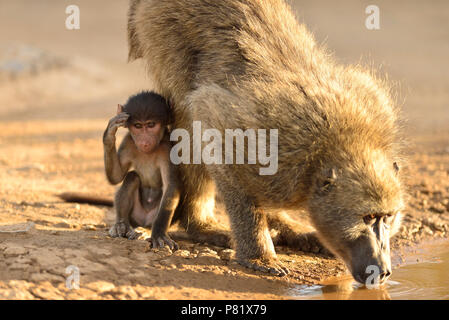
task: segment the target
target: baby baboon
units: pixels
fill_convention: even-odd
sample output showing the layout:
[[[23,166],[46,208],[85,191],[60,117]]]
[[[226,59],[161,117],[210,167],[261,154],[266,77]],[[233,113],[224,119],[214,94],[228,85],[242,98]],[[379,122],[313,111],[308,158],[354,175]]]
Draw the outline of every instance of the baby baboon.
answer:
[[[133,228],[139,227],[152,227],[151,241],[154,247],[162,247],[167,244],[170,248],[177,248],[177,244],[170,238],[167,232],[180,198],[180,192],[176,167],[171,163],[169,156],[171,145],[167,139],[166,128],[169,118],[169,110],[166,101],[160,96],[151,92],[143,92],[129,98],[124,106],[118,105],[117,115],[110,120],[103,137],[105,170],[108,179],[111,184],[117,184],[123,182],[115,197],[115,207],[117,215],[116,223],[109,232],[112,237],[126,237],[130,239],[136,238],[137,234]],[[115,143],[117,129],[122,125],[130,130],[123,140],[117,153]]]
[[[214,227],[211,206],[206,206],[213,198],[214,183],[222,196],[230,219],[238,261],[247,267],[280,275],[287,273],[276,257],[268,227],[273,224],[280,225],[285,237],[292,237],[293,226],[284,218],[265,214],[274,209],[306,209],[323,243],[346,262],[355,279],[361,282],[368,278],[367,267],[372,265],[378,268],[381,282],[391,273],[389,239],[396,229],[403,204],[401,182],[397,168],[398,154],[397,114],[384,83],[358,67],[337,65],[325,49],[318,46],[306,28],[298,23],[284,0],[224,0],[220,1],[198,0],[133,0],[130,7],[128,27],[130,60],[143,58],[159,92],[172,103],[176,119],[174,127],[187,129],[192,134],[192,120],[200,121],[204,129],[213,128],[224,134],[225,129],[278,129],[278,172],[273,175],[259,175],[259,166],[247,164],[231,165],[182,165],[180,169],[186,197],[182,209],[182,222],[192,236],[213,234]]]

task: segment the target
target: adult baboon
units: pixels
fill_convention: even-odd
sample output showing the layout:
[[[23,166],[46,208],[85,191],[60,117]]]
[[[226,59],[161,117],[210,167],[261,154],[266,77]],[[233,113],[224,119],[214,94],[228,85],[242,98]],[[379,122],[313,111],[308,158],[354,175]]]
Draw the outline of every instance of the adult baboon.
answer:
[[[323,48],[319,47],[305,27],[297,22],[289,7],[281,0],[133,0],[129,12],[129,60],[144,58],[157,90],[172,103],[175,114],[175,128],[184,128],[192,132],[192,121],[201,121],[203,128],[216,128],[224,135],[224,129],[279,129],[278,172],[273,175],[259,175],[259,166],[246,164],[234,165],[181,165],[181,172],[185,193],[183,204],[183,224],[192,235],[203,235],[214,228],[210,203],[213,203],[214,183],[223,197],[230,219],[238,262],[251,268],[281,275],[287,271],[277,261],[267,224],[281,225],[286,235],[291,236],[294,229],[280,216],[266,216],[265,210],[306,208],[322,242],[345,261],[356,280],[363,282],[369,276],[366,269],[369,265],[377,266],[382,282],[391,274],[389,240],[399,221],[399,213],[403,205],[401,186],[397,164],[397,115],[384,84],[360,68],[338,66]]]

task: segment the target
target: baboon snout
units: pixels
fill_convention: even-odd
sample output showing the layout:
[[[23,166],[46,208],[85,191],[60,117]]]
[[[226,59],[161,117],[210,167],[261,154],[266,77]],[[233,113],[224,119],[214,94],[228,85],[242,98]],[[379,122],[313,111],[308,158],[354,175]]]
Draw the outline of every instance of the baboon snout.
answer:
[[[377,263],[373,261],[366,265],[362,267],[360,267],[353,271],[353,275],[354,279],[362,284],[367,285],[372,285],[381,284],[385,283],[392,274],[390,262],[388,258],[388,261],[381,261]]]
[[[351,252],[347,260],[345,259],[355,280],[365,285],[374,285],[381,284],[387,281],[392,272],[391,269],[391,260],[389,246],[389,241],[384,242],[378,241],[372,237],[362,237],[353,243]]]
[[[142,138],[137,140],[136,144],[139,150],[146,153],[151,152],[154,148],[156,144],[156,143],[155,139],[148,139],[150,138],[142,139]]]

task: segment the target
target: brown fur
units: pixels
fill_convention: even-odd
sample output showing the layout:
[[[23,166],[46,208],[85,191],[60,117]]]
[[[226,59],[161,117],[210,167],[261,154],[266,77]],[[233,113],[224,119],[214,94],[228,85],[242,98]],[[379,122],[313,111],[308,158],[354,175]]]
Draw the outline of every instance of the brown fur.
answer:
[[[362,217],[369,213],[397,213],[402,207],[402,186],[392,163],[398,160],[397,112],[384,83],[360,68],[352,66],[344,67],[336,64],[325,49],[317,46],[312,36],[303,25],[298,24],[289,7],[281,0],[136,0],[131,2],[129,17],[129,60],[144,58],[157,90],[172,103],[175,114],[175,128],[191,129],[192,120],[200,120],[203,126],[220,130],[242,128],[279,129],[279,168],[277,174],[270,176],[259,176],[257,165],[185,165],[180,168],[186,193],[184,201],[184,227],[196,230],[213,227],[212,211],[203,204],[213,200],[213,193],[209,187],[213,181],[224,198],[236,244],[237,258],[246,265],[265,272],[264,265],[276,256],[268,234],[266,212],[272,209],[307,209],[322,241],[334,252],[342,256],[350,266],[351,258],[346,257],[346,241],[357,238],[365,231]],[[330,169],[335,171],[337,179],[328,183]],[[287,222],[278,219],[285,227]]]

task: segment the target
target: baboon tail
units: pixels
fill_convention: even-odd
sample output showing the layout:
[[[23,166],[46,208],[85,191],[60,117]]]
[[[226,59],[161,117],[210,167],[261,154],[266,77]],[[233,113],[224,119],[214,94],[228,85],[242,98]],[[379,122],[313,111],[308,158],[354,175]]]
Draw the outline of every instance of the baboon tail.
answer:
[[[110,199],[97,196],[93,196],[80,193],[71,192],[67,192],[57,195],[57,196],[63,200],[67,202],[79,203],[97,205],[113,207],[113,200]]]

